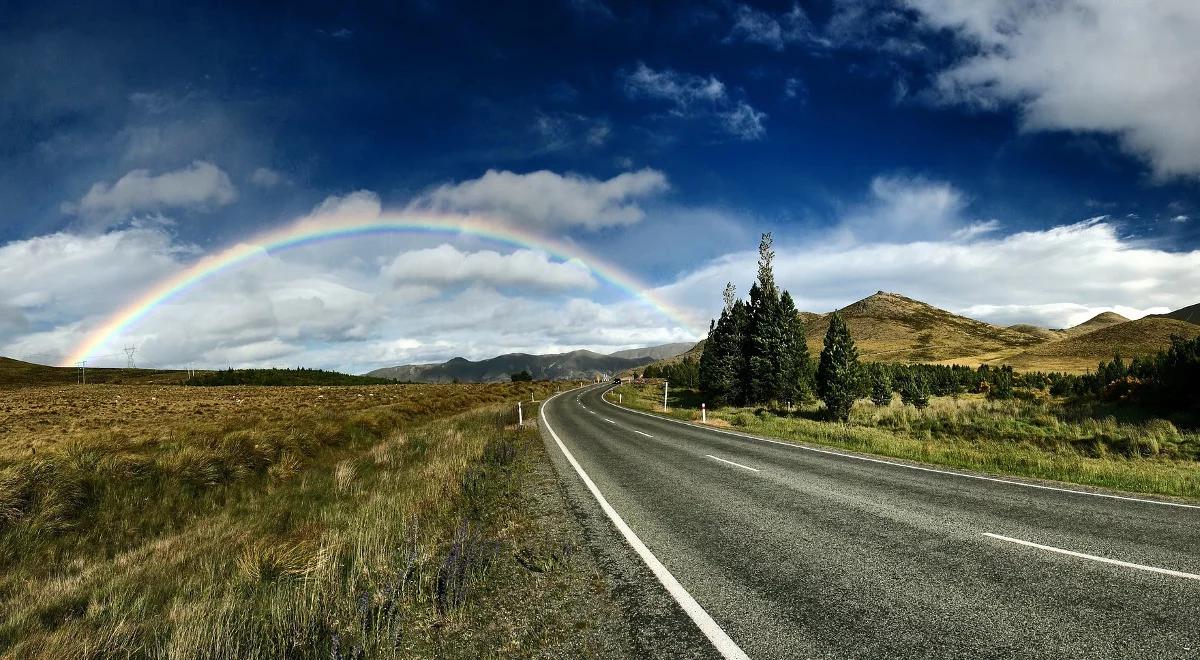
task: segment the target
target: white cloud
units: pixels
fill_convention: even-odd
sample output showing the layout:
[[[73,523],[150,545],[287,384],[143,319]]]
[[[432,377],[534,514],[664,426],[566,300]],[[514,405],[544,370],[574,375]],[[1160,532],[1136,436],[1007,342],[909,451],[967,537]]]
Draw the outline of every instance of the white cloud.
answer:
[[[670,115],[683,118],[715,118],[723,132],[743,140],[757,140],[764,136],[766,114],[753,108],[749,103],[731,96],[724,83],[712,75],[706,77],[667,69],[655,70],[640,62],[635,70],[624,75],[623,82],[626,94],[631,98],[641,98],[664,101],[670,105]]]
[[[563,175],[544,170],[521,174],[508,171],[489,170],[481,178],[439,186],[414,200],[409,208],[442,212],[479,213],[499,217],[513,223],[547,228],[571,226],[581,226],[592,229],[636,223],[646,215],[637,201],[666,191],[670,187],[663,172],[649,168],[621,174],[606,180],[569,174]]]
[[[270,168],[264,167],[259,167],[253,171],[250,177],[251,183],[263,188],[272,188],[286,181],[281,173]]]
[[[964,232],[971,232],[963,216],[967,203],[966,196],[949,183],[901,175],[876,176],[870,183],[870,195],[867,201],[851,208],[842,222],[841,229],[859,241],[874,242],[938,238],[960,231],[960,237],[970,237]],[[996,229],[986,224],[977,224],[974,230],[976,234]]]
[[[369,190],[360,190],[343,195],[332,195],[328,197],[315,207],[309,217],[331,220],[353,220],[370,219],[379,217],[382,211],[381,201],[377,194]]]
[[[64,211],[103,221],[119,220],[134,212],[173,209],[204,210],[227,205],[237,199],[237,192],[227,174],[218,167],[205,161],[195,161],[190,166],[153,176],[148,170],[138,169],[129,172],[111,185],[101,182],[95,183],[77,204],[63,204]]]
[[[1186,215],[1178,215],[1171,218],[1171,221],[1175,223],[1184,223],[1188,221],[1190,217]]]
[[[545,289],[594,289],[597,285],[587,267],[579,261],[553,262],[545,253],[522,249],[507,255],[488,250],[465,253],[448,244],[443,244],[438,247],[402,253],[383,269],[384,276],[397,283],[440,284],[470,283],[498,286],[524,286]]]
[[[733,7],[733,23],[728,41],[741,40],[765,45],[775,50],[781,50],[789,43],[815,43],[819,45],[827,45],[826,40],[816,34],[814,27],[804,11],[798,4],[794,4],[790,10],[777,16],[765,11],[742,4]]]
[[[1127,151],[1147,160],[1157,176],[1200,176],[1200,86],[1195,75],[1200,68],[1200,4],[1189,0],[1163,0],[1155,2],[1116,2],[1109,0],[1062,0],[1055,2],[1031,2],[1027,0],[979,0],[971,3],[952,0],[907,0],[908,5],[920,11],[929,28],[953,30],[975,51],[938,75],[936,97],[946,103],[965,103],[987,108],[1009,103],[1021,109],[1023,126],[1028,130],[1094,131],[1115,135]]]
[[[964,240],[949,237],[916,241],[836,243],[818,235],[800,243],[777,245],[776,278],[791,291],[801,309],[823,312],[840,307],[882,289],[895,291],[944,308],[1000,323],[1032,322],[1063,328],[1105,310],[1115,310],[1132,318],[1195,304],[1200,285],[1200,251],[1170,252],[1123,240],[1116,226],[1102,217],[1073,224],[994,237],[977,234]],[[719,293],[726,281],[732,281],[744,291],[754,276],[756,253],[745,251],[716,259],[660,289],[658,293],[712,316],[720,306]]]

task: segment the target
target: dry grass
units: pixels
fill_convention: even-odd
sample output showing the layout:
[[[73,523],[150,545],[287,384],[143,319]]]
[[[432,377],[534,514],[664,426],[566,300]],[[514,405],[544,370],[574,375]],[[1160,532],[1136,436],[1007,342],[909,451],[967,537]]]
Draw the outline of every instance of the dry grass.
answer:
[[[1118,351],[1126,360],[1135,357],[1151,355],[1168,347],[1172,334],[1190,338],[1200,334],[1200,326],[1169,318],[1147,317],[1138,320],[1106,325],[1081,334],[1074,334],[1060,340],[1043,344],[997,361],[1023,370],[1058,371],[1069,373],[1082,373],[1095,369],[1098,362],[1111,360]]]
[[[541,457],[536,429],[516,427],[511,403],[551,393],[554,385],[533,384],[301,388],[203,388],[103,387],[0,390],[6,424],[0,475],[0,654],[8,657],[355,657],[504,655],[522,649],[571,647],[596,638],[586,613],[595,611],[597,596],[586,566],[556,534],[543,534],[523,501],[522,486]],[[558,613],[532,612],[548,589],[571,603]],[[545,565],[575,567],[533,575],[513,557],[538,556]],[[24,423],[22,412],[38,412],[40,423]],[[53,429],[52,438],[38,438],[39,429]]]
[[[890,406],[880,408],[863,399],[854,405],[848,424],[822,421],[818,404],[790,412],[760,408],[721,407],[707,413],[711,424],[732,426],[753,433],[832,446],[881,455],[995,473],[1072,482],[1133,492],[1200,498],[1200,432],[1182,432],[1165,420],[1151,420],[1141,423],[1121,423],[1111,417],[1094,418],[1072,413],[1052,401],[990,401],[978,396],[932,398],[930,407],[921,411],[894,400]],[[661,385],[625,386],[618,388],[626,405],[661,413]],[[673,391],[671,417],[699,421],[699,394],[684,390]]]

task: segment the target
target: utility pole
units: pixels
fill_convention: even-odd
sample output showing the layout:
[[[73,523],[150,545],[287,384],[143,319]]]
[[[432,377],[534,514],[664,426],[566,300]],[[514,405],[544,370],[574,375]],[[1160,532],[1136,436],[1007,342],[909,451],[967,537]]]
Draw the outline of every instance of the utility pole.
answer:
[[[667,403],[669,383],[666,381],[664,381],[664,385],[663,404],[664,412],[668,411],[668,407]]]
[[[135,367],[134,355],[136,351],[137,346],[125,346],[124,351],[127,357],[127,369],[134,369]]]

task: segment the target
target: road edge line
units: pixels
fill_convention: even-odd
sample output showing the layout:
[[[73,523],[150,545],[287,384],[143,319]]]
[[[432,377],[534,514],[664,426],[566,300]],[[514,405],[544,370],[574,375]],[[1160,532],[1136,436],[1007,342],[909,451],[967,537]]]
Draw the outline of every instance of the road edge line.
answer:
[[[637,410],[608,401],[605,395],[609,390],[601,394],[601,400],[608,405],[621,410],[702,430],[710,431],[721,434],[791,447],[808,451],[857,460],[871,462],[927,472],[1044,490],[1096,497],[1191,509],[1200,509],[1200,505],[1102,493],[1029,483],[1007,479],[914,465],[888,460],[805,445],[798,442],[791,442],[725,430]]]
[[[539,410],[539,417],[564,456],[574,469],[610,520],[663,586],[724,658],[731,660],[749,660],[749,656],[740,648],[655,556],[608,502],[550,425],[545,410],[556,395],[543,403]]]

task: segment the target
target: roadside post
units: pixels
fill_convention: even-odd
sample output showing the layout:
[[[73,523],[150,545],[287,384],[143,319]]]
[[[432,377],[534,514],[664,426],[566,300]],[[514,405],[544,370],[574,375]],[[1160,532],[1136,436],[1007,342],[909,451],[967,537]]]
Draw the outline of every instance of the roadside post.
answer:
[[[707,420],[706,415],[706,404],[702,402],[701,406],[702,416],[702,423],[706,423]]]
[[[619,399],[619,403],[622,403],[623,405],[623,394],[621,393],[618,394]]]
[[[523,417],[522,404],[523,403],[519,402],[517,407],[518,411],[518,426],[523,426]]]
[[[664,385],[663,404],[664,412],[668,412],[667,398],[668,400],[668,391],[669,383],[666,381],[664,381]]]

